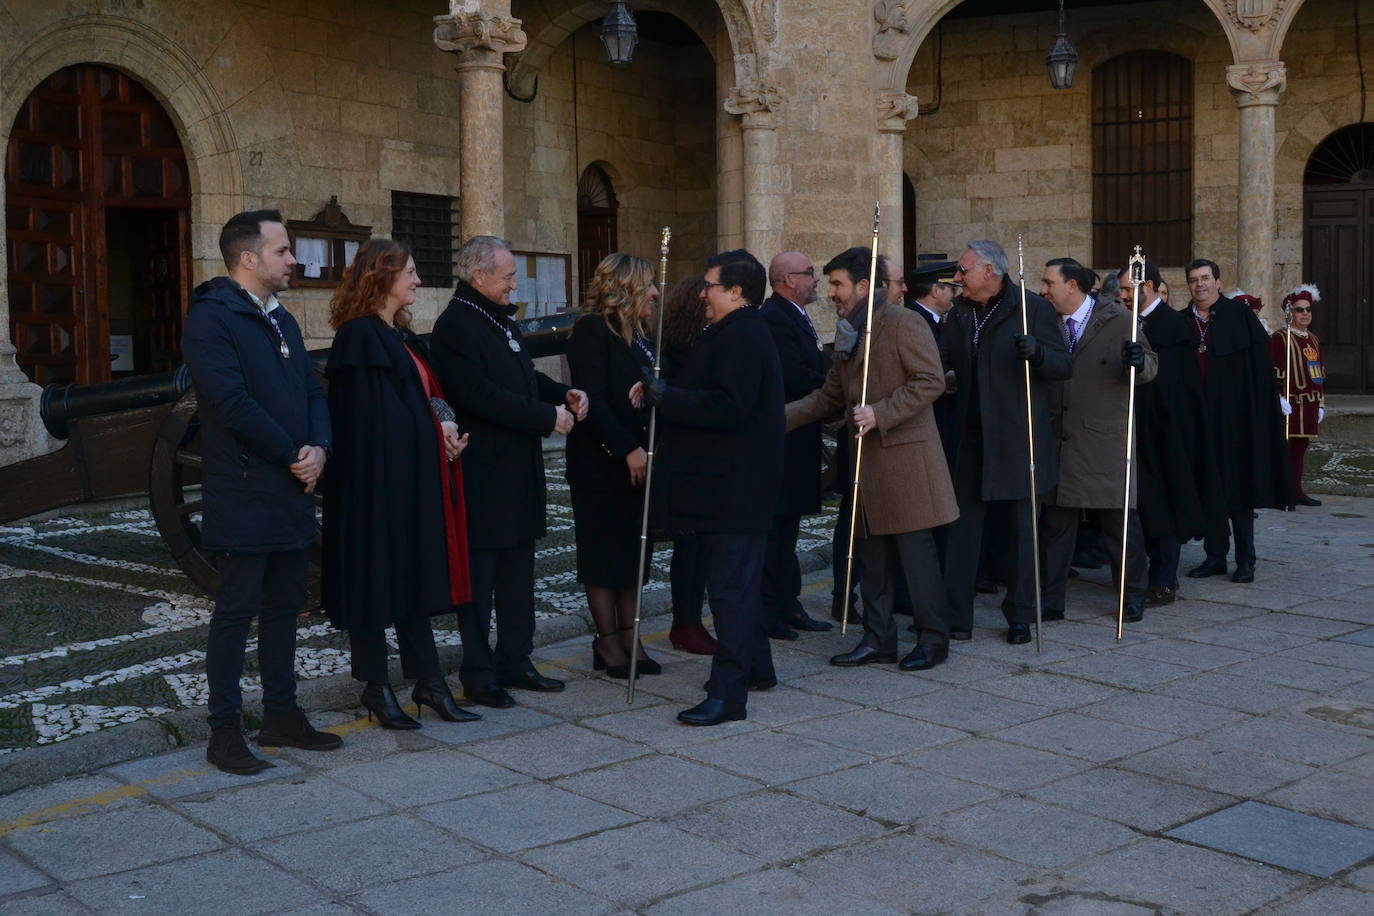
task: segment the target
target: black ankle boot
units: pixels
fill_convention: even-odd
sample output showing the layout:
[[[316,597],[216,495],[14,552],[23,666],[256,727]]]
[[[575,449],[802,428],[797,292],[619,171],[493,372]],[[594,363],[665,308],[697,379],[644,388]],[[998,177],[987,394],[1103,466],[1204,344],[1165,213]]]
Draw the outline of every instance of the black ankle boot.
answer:
[[[402,709],[389,683],[383,682],[368,682],[360,698],[360,704],[369,711],[369,721],[375,715],[382,728],[408,730],[421,728],[420,723],[406,714]]]
[[[412,698],[417,706],[417,717],[422,717],[422,707],[428,706],[436,712],[442,720],[452,722],[471,722],[481,720],[480,715],[458,706],[445,679],[441,675],[417,681],[412,692]]]
[[[264,711],[263,723],[257,739],[259,745],[265,747],[285,746],[315,751],[330,751],[342,746],[342,738],[338,735],[317,730],[311,725],[301,708],[297,707],[286,713],[272,713]]]
[[[214,727],[212,730],[206,754],[207,761],[222,771],[237,775],[253,775],[275,765],[255,756],[249,749],[245,741],[242,728],[237,724]]]

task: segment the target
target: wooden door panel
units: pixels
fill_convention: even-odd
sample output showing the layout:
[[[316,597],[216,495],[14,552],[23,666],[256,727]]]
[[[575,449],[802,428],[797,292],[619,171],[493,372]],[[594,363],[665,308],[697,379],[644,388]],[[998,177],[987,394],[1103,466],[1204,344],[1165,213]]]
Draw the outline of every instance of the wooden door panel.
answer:
[[[1369,317],[1370,255],[1374,240],[1369,213],[1370,192],[1355,188],[1310,189],[1306,195],[1304,245],[1305,277],[1319,287],[1323,298],[1313,328],[1322,340],[1327,376],[1327,390],[1334,392],[1363,392],[1371,389],[1369,365],[1372,354]]]

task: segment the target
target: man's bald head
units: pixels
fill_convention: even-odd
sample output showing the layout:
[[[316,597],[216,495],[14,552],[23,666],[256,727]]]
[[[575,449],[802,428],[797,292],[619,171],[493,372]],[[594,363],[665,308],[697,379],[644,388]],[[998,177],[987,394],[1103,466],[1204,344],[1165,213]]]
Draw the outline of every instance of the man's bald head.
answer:
[[[771,260],[768,271],[770,285],[776,293],[799,305],[804,305],[812,301],[816,284],[814,265],[808,256],[801,252],[791,251],[778,254]]]

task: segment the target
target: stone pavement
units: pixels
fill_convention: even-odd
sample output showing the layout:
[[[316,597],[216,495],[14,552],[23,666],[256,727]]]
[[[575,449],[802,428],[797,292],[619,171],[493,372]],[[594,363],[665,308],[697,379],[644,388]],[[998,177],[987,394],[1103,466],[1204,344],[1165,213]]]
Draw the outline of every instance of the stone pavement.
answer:
[[[540,667],[571,682],[563,695],[519,694],[521,705],[467,726],[426,721],[420,732],[382,732],[352,710],[315,717],[345,735],[345,748],[333,754],[276,753],[275,768],[250,779],[207,771],[200,747],[140,760],[0,797],[0,913],[625,913],[959,913],[963,914],[1370,913],[1374,905],[1374,502],[1330,496],[1321,510],[1260,514],[1258,581],[1184,580],[1184,601],[1155,611],[1114,641],[1114,594],[1097,570],[1072,583],[1070,620],[1045,627],[1045,652],[1004,644],[994,597],[981,597],[974,641],[956,644],[948,664],[923,674],[830,668],[826,657],[856,640],[833,632],[773,645],[782,686],[750,697],[749,720],[706,730],[678,726],[674,713],[699,698],[707,660],[673,652],[658,633],[650,650],[664,662],[664,674],[642,679],[634,707],[626,706],[624,684],[592,676],[586,637],[539,650]],[[805,597],[812,614],[826,613],[830,582],[815,576]]]

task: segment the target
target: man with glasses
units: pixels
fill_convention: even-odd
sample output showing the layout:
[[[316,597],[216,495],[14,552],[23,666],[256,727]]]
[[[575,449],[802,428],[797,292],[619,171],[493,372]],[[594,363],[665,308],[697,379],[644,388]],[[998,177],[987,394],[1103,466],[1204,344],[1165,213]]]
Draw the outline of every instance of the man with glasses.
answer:
[[[1244,305],[1220,295],[1220,269],[1213,260],[1196,259],[1185,268],[1191,302],[1186,317],[1202,383],[1207,456],[1216,469],[1215,485],[1202,494],[1207,512],[1204,562],[1187,573],[1193,579],[1226,573],[1231,534],[1235,540],[1235,569],[1232,582],[1253,583],[1256,557],[1254,542],[1254,509],[1259,508],[1290,508],[1293,503],[1280,409],[1277,402],[1266,332],[1255,314]]]
[[[1011,513],[1013,534],[1008,545],[1013,578],[1002,604],[1010,644],[1029,643],[1035,603],[1032,513],[1038,511],[1040,499],[1054,489],[1058,481],[1057,451],[1051,432],[1050,386],[1070,377],[1074,368],[1053,306],[1038,295],[1025,292],[1029,334],[1021,333],[1021,288],[1011,281],[1006,253],[995,241],[971,241],[958,260],[954,276],[963,283],[963,294],[954,301],[945,335],[946,367],[954,372],[956,388],[945,447],[961,515],[947,530],[944,576],[951,638],[971,639],[976,581],[985,516],[990,508],[1003,508]],[[1030,491],[1025,364],[1031,367],[1037,494]]]
[[[781,490],[768,539],[762,594],[764,630],[771,639],[797,640],[796,630],[819,632],[832,629],[831,623],[810,617],[800,604],[801,576],[796,550],[802,516],[820,512],[821,424],[816,422],[788,433],[784,443]],[[782,373],[785,400],[797,400],[821,386],[826,374],[819,337],[804,307],[815,299],[816,275],[810,257],[796,251],[776,255],[768,267],[768,279],[774,293],[762,303],[761,311],[777,349]]]

